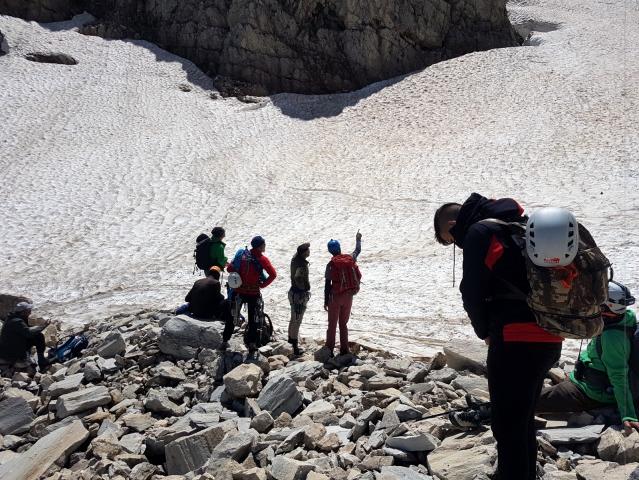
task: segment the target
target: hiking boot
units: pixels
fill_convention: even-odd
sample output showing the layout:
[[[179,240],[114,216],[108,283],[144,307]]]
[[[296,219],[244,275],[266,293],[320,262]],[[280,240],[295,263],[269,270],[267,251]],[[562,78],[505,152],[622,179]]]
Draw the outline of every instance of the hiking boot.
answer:
[[[451,412],[448,417],[451,424],[458,429],[463,430],[469,430],[476,429],[482,426],[484,420],[480,410],[467,410],[465,411]]]
[[[289,338],[288,342],[292,345],[293,349],[293,352],[295,356],[301,356],[304,352],[304,350],[300,349],[299,346],[298,340]]]
[[[51,364],[51,362],[45,358],[42,358],[38,360],[38,368],[39,372],[43,373],[44,372],[48,369]]]

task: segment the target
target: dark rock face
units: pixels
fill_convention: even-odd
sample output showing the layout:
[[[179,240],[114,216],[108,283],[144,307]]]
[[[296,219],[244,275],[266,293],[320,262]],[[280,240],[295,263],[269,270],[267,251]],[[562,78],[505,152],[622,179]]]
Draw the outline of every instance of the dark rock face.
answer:
[[[0,56],[4,55],[4,54],[8,53],[9,49],[8,45],[2,32],[0,30]]]
[[[74,15],[82,12],[84,0],[0,0],[0,14],[4,14],[40,22],[50,22],[66,20],[70,18]]]
[[[507,18],[505,0],[259,0],[150,0],[143,2],[132,0],[103,0],[86,3],[85,8],[99,19],[94,25],[85,28],[83,32],[111,38],[133,38],[151,41],[172,52],[191,60],[210,75],[219,75],[245,84],[244,92],[261,94],[281,92],[321,93],[353,90],[374,82],[410,72],[443,60],[474,51],[518,45],[518,38]],[[30,0],[28,4],[48,3],[54,0]],[[4,3],[18,0],[0,0],[0,13]]]

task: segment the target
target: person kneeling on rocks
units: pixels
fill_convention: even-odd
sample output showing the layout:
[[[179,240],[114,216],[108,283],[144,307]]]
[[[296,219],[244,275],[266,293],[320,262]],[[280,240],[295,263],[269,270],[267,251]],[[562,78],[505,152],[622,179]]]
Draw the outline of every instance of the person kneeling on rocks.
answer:
[[[604,331],[590,341],[587,347],[580,355],[575,369],[566,380],[542,390],[537,403],[536,412],[541,414],[579,412],[616,405],[626,431],[639,430],[639,425],[629,376],[637,374],[632,369],[633,343],[637,326],[636,315],[628,306],[634,304],[635,300],[628,288],[620,283],[611,281],[608,288],[609,296],[608,300],[602,307],[605,323]],[[465,411],[451,413],[449,419],[454,426],[463,429],[471,429],[488,422],[491,413],[486,414],[486,409],[481,410],[473,406]]]
[[[217,318],[225,322],[222,349],[228,348],[228,342],[233,334],[234,325],[230,303],[221,292],[221,284],[220,282],[221,270],[219,266],[214,266],[209,269],[205,278],[197,280],[186,296],[184,301],[189,302],[188,308],[191,314],[194,318],[206,320],[210,319]]]
[[[33,308],[33,304],[26,302],[19,302],[8,316],[2,327],[0,335],[0,359],[6,364],[18,366],[22,363],[30,363],[31,348],[35,347],[37,352],[38,364],[40,371],[44,370],[49,364],[44,354],[46,346],[44,336],[42,332],[49,324],[48,320],[44,325],[29,327],[28,320]]]

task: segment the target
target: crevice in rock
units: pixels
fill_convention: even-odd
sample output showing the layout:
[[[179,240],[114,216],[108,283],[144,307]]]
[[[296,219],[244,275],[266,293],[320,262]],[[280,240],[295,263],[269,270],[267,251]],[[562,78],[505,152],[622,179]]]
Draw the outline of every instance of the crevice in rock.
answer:
[[[78,61],[70,55],[64,53],[56,52],[33,52],[25,55],[24,58],[30,61],[40,63],[46,63],[68,65],[77,65]]]

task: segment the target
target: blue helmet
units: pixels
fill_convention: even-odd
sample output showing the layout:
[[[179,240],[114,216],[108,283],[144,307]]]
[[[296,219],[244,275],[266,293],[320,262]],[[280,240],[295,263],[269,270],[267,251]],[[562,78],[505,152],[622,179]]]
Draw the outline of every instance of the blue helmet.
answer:
[[[328,243],[327,246],[329,252],[334,255],[337,255],[341,253],[341,248],[340,244],[338,240],[331,239]]]

